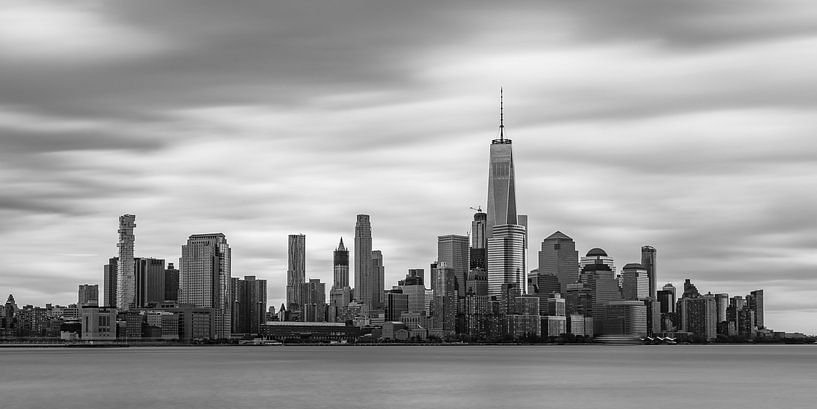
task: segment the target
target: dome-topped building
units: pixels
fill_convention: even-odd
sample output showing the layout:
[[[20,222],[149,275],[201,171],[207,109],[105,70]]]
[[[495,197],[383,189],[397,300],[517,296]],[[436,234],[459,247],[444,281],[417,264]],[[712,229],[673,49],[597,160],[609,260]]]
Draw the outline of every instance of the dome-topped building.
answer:
[[[586,256],[581,258],[580,265],[582,271],[589,270],[597,270],[599,265],[606,265],[614,273],[616,271],[613,258],[608,256],[605,250],[598,248],[593,248],[587,252]]]

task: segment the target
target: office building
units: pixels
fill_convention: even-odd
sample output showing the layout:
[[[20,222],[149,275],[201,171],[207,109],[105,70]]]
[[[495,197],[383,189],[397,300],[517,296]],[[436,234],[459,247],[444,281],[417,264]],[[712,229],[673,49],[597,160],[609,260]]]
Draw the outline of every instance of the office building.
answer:
[[[338,247],[333,251],[333,284],[330,290],[329,313],[329,320],[334,322],[338,320],[343,314],[342,310],[352,301],[352,290],[349,285],[349,252],[345,247],[341,237]]]
[[[167,301],[174,302],[178,300],[179,280],[179,270],[175,268],[173,263],[168,263],[168,265],[164,272],[164,300]]]
[[[643,300],[649,297],[650,286],[648,274],[648,270],[640,264],[636,263],[628,263],[622,270],[622,293],[624,300]]]
[[[408,297],[408,312],[413,313],[425,313],[425,300],[424,273],[423,269],[409,269],[405,279],[398,282],[399,287],[403,293]]]
[[[747,298],[747,302],[750,310],[754,312],[754,327],[761,329],[765,328],[764,315],[764,305],[763,290],[756,290],[751,292]]]
[[[381,250],[372,250],[371,272],[373,280],[372,305],[372,309],[382,309],[385,301],[384,289],[385,285],[385,268],[383,262],[383,256]]]
[[[642,301],[632,300],[625,300],[621,301],[611,301],[605,305],[606,311],[603,324],[603,331],[604,335],[615,335],[636,336],[643,337],[648,335],[647,307]]]
[[[487,233],[486,229],[487,223],[487,214],[478,209],[474,216],[474,220],[472,221],[471,238],[471,247],[469,253],[469,269],[481,268],[486,269]]]
[[[165,269],[165,260],[152,258],[134,258],[135,293],[136,307],[145,307],[154,304],[162,304],[165,300],[165,279],[164,275]]]
[[[120,310],[126,310],[134,306],[136,302],[135,293],[135,288],[134,241],[135,215],[126,214],[119,217],[119,230],[118,228],[119,239],[117,244],[119,255],[118,254],[117,295],[117,301],[116,306]]]
[[[182,256],[180,260],[179,285],[179,304],[190,304],[198,308],[209,308],[213,310],[214,326],[214,337],[220,339],[229,338],[231,333],[232,305],[233,301],[230,294],[231,280],[231,251],[224,234],[220,233],[191,235],[186,244],[182,246]]]
[[[98,285],[83,284],[79,285],[78,292],[78,300],[77,304],[79,307],[96,305],[97,307],[99,303],[99,296]]]
[[[401,289],[397,288],[389,291],[385,293],[385,307],[386,321],[399,321],[402,314],[410,312],[409,309],[409,296],[403,293]]]
[[[231,278],[231,289],[233,301],[232,316],[232,333],[257,334],[260,332],[260,325],[266,322],[267,302],[267,280],[259,280],[254,276],[245,276],[243,280],[238,278]]]
[[[327,321],[326,289],[326,285],[318,279],[310,279],[308,282],[301,285],[302,291],[301,297],[302,301],[300,321],[307,322],[323,322]]]
[[[704,340],[710,340],[716,338],[717,334],[717,305],[715,296],[711,294],[692,297],[682,297],[678,302],[679,326],[681,331],[690,333],[694,336],[702,338]]]
[[[438,262],[445,262],[447,266],[453,269],[458,285],[460,292],[457,296],[461,298],[465,296],[467,274],[469,270],[469,240],[467,236],[455,235],[446,235],[442,236],[438,236]]]
[[[104,289],[103,302],[104,306],[116,306],[117,300],[118,267],[118,257],[109,258],[109,264],[104,265],[103,274],[103,285]]]
[[[369,310],[376,309],[377,299],[378,301],[376,280],[373,276],[372,265],[372,238],[370,218],[369,215],[359,214],[355,225],[354,264],[354,275],[355,281],[354,294],[354,298]]]
[[[564,292],[567,285],[578,281],[579,265],[579,257],[573,239],[559,231],[558,230],[543,240],[538,256],[538,260],[539,264],[538,269],[540,275],[551,275],[557,277],[561,287],[560,292]]]
[[[300,298],[301,290],[301,285],[306,282],[306,250],[305,235],[301,234],[293,234],[288,236],[288,257],[287,280],[287,297],[286,301],[288,307],[295,305],[300,307],[304,301]]]
[[[651,246],[643,246],[641,249],[641,265],[646,269],[649,283],[649,297],[655,299],[657,292],[657,285],[658,281],[657,272],[657,252],[655,248]]]
[[[501,289],[503,284],[511,284],[523,291],[526,284],[525,275],[524,246],[525,230],[523,226],[512,224],[495,225],[492,230],[492,234],[488,241],[488,279],[489,295],[499,297],[502,293]]]

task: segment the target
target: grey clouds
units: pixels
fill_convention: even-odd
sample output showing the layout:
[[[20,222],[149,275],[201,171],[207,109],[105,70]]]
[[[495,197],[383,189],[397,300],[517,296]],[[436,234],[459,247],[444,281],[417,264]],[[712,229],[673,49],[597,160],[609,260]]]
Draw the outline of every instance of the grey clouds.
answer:
[[[341,235],[351,240],[356,213],[370,213],[375,247],[383,250],[388,286],[404,275],[407,268],[426,267],[436,256],[436,235],[468,232],[472,206],[484,205],[487,187],[488,145],[498,129],[498,87],[505,86],[506,130],[514,142],[519,210],[531,217],[530,263],[541,240],[557,229],[575,238],[580,253],[601,246],[621,265],[638,260],[640,245],[651,244],[659,250],[659,281],[678,284],[688,277],[704,291],[739,293],[766,288],[768,323],[774,329],[816,332],[817,288],[817,160],[815,106],[817,102],[817,8],[806,1],[714,1],[354,2],[78,1],[37,1],[0,2],[0,244],[6,260],[0,272],[0,292],[13,292],[19,303],[74,302],[77,283],[101,283],[102,264],[116,253],[116,216],[129,212],[137,215],[136,254],[176,260],[188,234],[223,231],[234,250],[233,275],[255,274],[270,281],[270,305],[279,305],[284,293],[287,233],[307,234],[307,275],[330,281],[331,250]]]

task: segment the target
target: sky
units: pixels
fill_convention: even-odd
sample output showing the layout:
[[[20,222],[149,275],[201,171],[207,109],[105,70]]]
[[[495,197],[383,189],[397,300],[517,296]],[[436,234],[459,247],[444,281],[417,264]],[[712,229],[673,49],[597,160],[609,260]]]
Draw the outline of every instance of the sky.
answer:
[[[136,256],[163,258],[176,264],[188,235],[223,231],[232,249],[232,276],[254,275],[268,281],[269,305],[280,306],[285,294],[287,234],[304,233],[307,241],[307,276],[332,283],[332,252],[341,237],[352,246],[356,214],[371,214],[373,248],[383,250],[387,288],[406,275],[407,268],[427,268],[435,260],[437,235],[469,233],[474,207],[486,207],[489,144],[498,134],[500,87],[504,88],[506,138],[513,139],[518,211],[529,216],[529,267],[535,268],[540,241],[558,229],[575,240],[581,256],[593,247],[603,247],[619,266],[640,260],[640,246],[651,245],[658,250],[658,281],[680,287],[687,277],[703,292],[741,294],[764,288],[767,328],[817,334],[817,7],[809,0],[622,0],[473,2],[399,1],[86,1],[0,0],[0,294],[13,294],[18,304],[75,303],[79,283],[102,284],[103,264],[116,253],[118,215],[136,214]]]

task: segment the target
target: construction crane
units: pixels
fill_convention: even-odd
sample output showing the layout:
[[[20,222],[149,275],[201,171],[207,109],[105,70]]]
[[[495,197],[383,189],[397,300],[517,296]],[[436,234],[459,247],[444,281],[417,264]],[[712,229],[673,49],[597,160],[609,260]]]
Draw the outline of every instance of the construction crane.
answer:
[[[482,211],[481,206],[477,206],[476,208],[474,207],[468,207],[472,210],[476,211],[480,213],[482,213]]]

